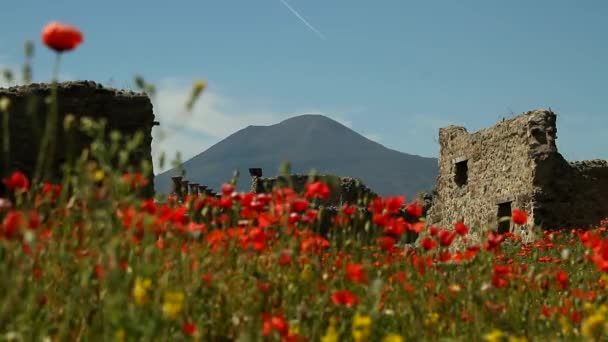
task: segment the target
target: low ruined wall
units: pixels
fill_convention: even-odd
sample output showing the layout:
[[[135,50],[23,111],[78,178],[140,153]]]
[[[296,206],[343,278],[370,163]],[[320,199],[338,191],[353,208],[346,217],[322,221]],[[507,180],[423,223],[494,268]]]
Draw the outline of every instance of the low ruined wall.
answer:
[[[142,160],[147,160],[152,166],[151,147],[152,137],[151,132],[154,122],[152,103],[146,94],[108,88],[91,81],[61,82],[58,87],[58,98],[59,116],[55,139],[57,143],[56,153],[52,158],[53,175],[49,181],[58,181],[60,177],[60,164],[67,159],[66,153],[69,147],[74,147],[77,153],[90,143],[90,139],[82,133],[77,133],[73,145],[68,145],[68,141],[63,132],[63,122],[66,115],[73,114],[77,118],[86,116],[96,120],[104,117],[107,121],[107,131],[116,130],[130,136],[140,129],[144,134],[144,141],[131,160],[132,164],[138,164]],[[37,160],[40,143],[48,110],[45,100],[51,93],[51,84],[33,84],[8,88],[0,88],[0,98],[7,97],[10,101],[9,113],[10,157],[9,170],[20,170],[29,175],[33,175]],[[147,193],[153,194],[153,177],[151,176]],[[4,127],[0,132],[0,137],[4,131]]]
[[[534,209],[536,219],[535,223],[544,227],[555,228],[571,228],[580,227],[584,228],[598,224],[600,220],[608,217],[608,162],[603,160],[582,161],[568,163],[559,153],[546,155],[538,164],[535,180],[536,189]]]
[[[346,204],[357,204],[358,199],[366,198],[371,199],[379,196],[370,189],[359,179],[352,177],[341,177],[330,175],[318,175],[315,179],[322,181],[328,185],[331,191],[329,199],[321,200],[320,204],[327,206]],[[291,175],[288,177],[283,176],[275,177],[262,177],[261,169],[250,169],[250,173],[252,177],[251,186],[251,191],[255,193],[270,192],[277,186],[281,187],[290,186],[297,192],[304,192],[307,183],[309,179],[309,175]]]

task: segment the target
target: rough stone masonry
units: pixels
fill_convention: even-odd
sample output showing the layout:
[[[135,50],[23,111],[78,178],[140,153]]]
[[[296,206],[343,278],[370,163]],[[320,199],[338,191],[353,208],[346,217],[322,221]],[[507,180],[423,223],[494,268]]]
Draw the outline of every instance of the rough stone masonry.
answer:
[[[432,205],[427,218],[429,224],[450,228],[456,221],[462,221],[478,233],[487,229],[503,232],[511,231],[521,234],[524,238],[533,239],[531,225],[539,226],[545,229],[584,227],[595,225],[608,216],[608,161],[602,160],[567,162],[558,151],[555,142],[557,138],[556,116],[551,110],[534,110],[471,134],[464,127],[450,126],[439,130],[440,151],[438,176]],[[528,226],[516,227],[509,221],[499,222],[498,217],[510,216],[513,209],[521,209],[530,214]]]
[[[317,175],[316,179],[322,181],[328,185],[330,189],[330,198],[318,201],[325,206],[340,206],[343,204],[352,204],[356,205],[360,199],[367,198],[370,200],[379,196],[365,185],[360,179],[353,177],[341,177],[333,175]],[[297,192],[303,192],[310,177],[304,174],[293,174],[288,177],[284,176],[272,177],[262,177],[262,168],[249,168],[251,179],[251,192],[256,193],[270,193],[277,186],[290,186]]]
[[[52,158],[53,181],[58,181],[60,174],[60,166],[66,159],[66,136],[61,133],[65,116],[70,113],[76,117],[89,117],[95,120],[103,118],[107,120],[107,131],[116,130],[127,136],[131,136],[140,129],[144,134],[144,141],[132,157],[131,164],[136,165],[142,160],[147,160],[152,166],[151,147],[152,138],[151,131],[155,124],[152,104],[147,94],[108,88],[91,81],[59,82],[58,91],[59,118],[56,137],[57,145],[56,154]],[[10,101],[9,114],[10,160],[8,168],[1,167],[2,177],[8,176],[3,172],[19,170],[31,176],[34,172],[48,108],[45,100],[51,93],[51,84],[32,84],[7,88],[0,88],[0,98],[7,97]],[[92,142],[84,133],[77,133],[73,146],[78,153]],[[153,176],[151,176],[149,185],[145,192],[148,196],[153,193]],[[2,135],[6,128],[0,127],[0,144],[3,140]],[[0,188],[0,194],[5,190]]]

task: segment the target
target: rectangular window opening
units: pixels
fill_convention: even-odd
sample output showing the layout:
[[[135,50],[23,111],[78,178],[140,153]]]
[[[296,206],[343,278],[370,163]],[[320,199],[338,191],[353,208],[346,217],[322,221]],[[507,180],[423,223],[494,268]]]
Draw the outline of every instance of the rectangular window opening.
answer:
[[[455,176],[454,180],[457,185],[460,186],[467,184],[468,180],[468,160],[466,160],[455,163]]]
[[[498,228],[498,234],[502,234],[506,233],[510,231],[511,216],[512,208],[512,202],[506,202],[498,204],[498,221],[499,219]]]

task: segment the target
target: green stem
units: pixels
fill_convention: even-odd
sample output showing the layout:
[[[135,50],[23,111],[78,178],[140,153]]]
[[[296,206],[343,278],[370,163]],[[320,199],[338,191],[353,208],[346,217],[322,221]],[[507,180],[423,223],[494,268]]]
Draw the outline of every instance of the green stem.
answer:
[[[4,110],[3,115],[3,143],[2,141],[4,161],[3,159],[4,167],[4,175],[8,176],[10,165],[10,143],[9,136],[10,132],[9,123],[9,112]]]
[[[49,106],[49,115],[46,121],[45,132],[42,138],[37,162],[35,182],[40,182],[42,177],[47,178],[51,175],[49,172],[54,160],[56,137],[56,132],[58,117],[58,82],[59,72],[61,53],[57,53],[53,70],[51,90],[51,100]]]

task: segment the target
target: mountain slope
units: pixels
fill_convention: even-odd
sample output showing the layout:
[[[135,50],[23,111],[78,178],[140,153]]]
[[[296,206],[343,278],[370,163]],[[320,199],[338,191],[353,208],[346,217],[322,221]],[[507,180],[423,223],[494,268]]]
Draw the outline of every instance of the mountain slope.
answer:
[[[382,196],[395,195],[403,195],[411,199],[416,192],[431,189],[435,182],[437,174],[437,159],[415,156],[389,149],[366,138],[336,121],[321,115],[306,114],[294,117],[270,126],[249,126],[231,135],[198,155],[183,163],[186,174],[186,179],[218,189],[222,183],[230,179],[236,168],[241,173],[237,188],[248,192],[250,184],[248,169],[252,167],[263,167],[264,176],[275,176],[282,161],[290,160],[292,173],[307,173],[313,168],[324,174],[358,177],[373,190]],[[157,192],[168,192],[171,188],[171,177],[177,174],[176,170],[170,170],[156,176],[155,185]]]

